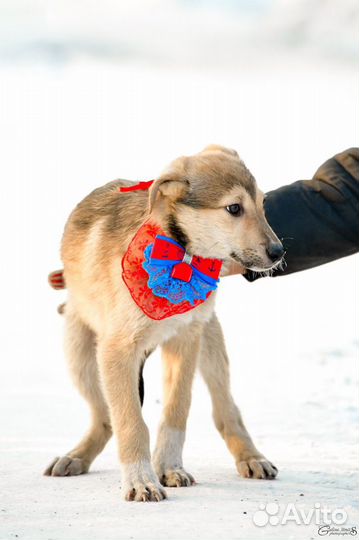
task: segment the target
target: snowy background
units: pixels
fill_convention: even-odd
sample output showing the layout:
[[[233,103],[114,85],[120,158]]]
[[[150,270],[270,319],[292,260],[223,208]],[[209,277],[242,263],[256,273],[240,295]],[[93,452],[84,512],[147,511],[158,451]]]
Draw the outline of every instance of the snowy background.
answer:
[[[93,465],[91,474],[72,478],[48,478],[40,475],[51,459],[68,451],[88,426],[87,407],[70,383],[62,350],[62,321],[55,308],[66,296],[47,287],[47,272],[60,267],[59,244],[66,217],[76,203],[92,189],[114,178],[151,179],[177,155],[194,153],[212,141],[236,148],[265,191],[301,178],[310,178],[321,163],[335,153],[358,144],[358,108],[355,58],[357,47],[358,8],[353,0],[191,0],[78,1],[3,0],[0,5],[0,114],[2,210],[0,214],[2,237],[1,271],[3,332],[1,343],[0,538],[24,540],[176,539],[318,538],[316,524],[256,527],[252,517],[262,503],[277,502],[282,510],[288,502],[308,511],[317,503],[347,510],[349,526],[358,525],[358,339],[355,301],[357,264],[356,256],[314,270],[274,280],[265,279],[249,285],[241,276],[224,279],[221,285],[217,304],[231,359],[233,393],[259,449],[280,468],[278,480],[271,482],[239,479],[231,458],[212,423],[209,399],[201,379],[196,380],[185,452],[185,465],[199,483],[194,488],[168,489],[169,500],[159,504],[131,504],[120,501],[120,477],[113,440]],[[154,440],[161,409],[161,374],[159,352],[154,353],[145,368],[146,392],[144,414]]]

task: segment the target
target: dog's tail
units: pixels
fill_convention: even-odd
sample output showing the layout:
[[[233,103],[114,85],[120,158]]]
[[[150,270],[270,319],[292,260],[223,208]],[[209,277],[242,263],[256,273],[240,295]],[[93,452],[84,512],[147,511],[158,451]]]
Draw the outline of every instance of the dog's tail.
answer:
[[[51,272],[48,276],[48,282],[51,287],[57,290],[66,289],[66,285],[63,273],[63,269],[62,269]],[[64,313],[66,304],[64,303],[59,305],[57,309],[58,313],[62,314]]]
[[[48,281],[51,287],[58,290],[59,289],[65,289],[66,287],[65,281],[63,273],[63,269],[62,269],[55,271],[51,272],[48,276]]]

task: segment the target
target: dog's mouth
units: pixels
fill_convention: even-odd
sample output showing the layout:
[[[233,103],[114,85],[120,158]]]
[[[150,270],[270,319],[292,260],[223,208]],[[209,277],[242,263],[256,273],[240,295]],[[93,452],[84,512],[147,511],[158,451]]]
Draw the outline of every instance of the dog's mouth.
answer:
[[[274,270],[281,270],[283,271],[286,265],[285,261],[284,254],[282,258],[268,266],[263,265],[263,261],[260,257],[256,256],[251,257],[251,259],[247,259],[235,252],[230,253],[231,258],[240,264],[245,268],[250,271],[266,275],[271,275]]]

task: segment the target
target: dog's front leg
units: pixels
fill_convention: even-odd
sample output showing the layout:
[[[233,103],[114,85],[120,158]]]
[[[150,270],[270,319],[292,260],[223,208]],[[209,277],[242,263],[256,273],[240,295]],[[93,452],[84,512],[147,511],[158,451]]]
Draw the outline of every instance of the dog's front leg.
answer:
[[[159,501],[167,497],[151,465],[150,457],[149,434],[147,427],[143,420],[139,395],[139,377],[140,367],[145,355],[145,351],[140,351],[136,345],[127,341],[120,348],[121,338],[117,335],[116,338],[101,340],[98,347],[98,362],[106,396],[109,405],[112,427],[118,442],[121,467],[122,495],[126,500],[145,501]]]
[[[206,325],[203,331],[203,345],[201,349],[199,367],[210,392],[213,408],[213,417],[217,428],[221,434],[235,459],[238,472],[241,476],[266,479],[274,479],[278,472],[277,468],[257,450],[244,424],[239,410],[234,401],[230,391],[229,364],[222,331],[215,313],[212,318]]]
[[[174,338],[163,344],[162,350],[164,373],[164,406],[163,415],[159,429],[157,443],[153,458],[154,467],[162,484],[171,487],[189,486],[194,483],[193,477],[184,470],[182,460],[182,451],[185,438],[185,432],[187,419],[191,401],[191,389],[199,352],[202,329],[202,324],[194,323],[190,326],[186,327]]]

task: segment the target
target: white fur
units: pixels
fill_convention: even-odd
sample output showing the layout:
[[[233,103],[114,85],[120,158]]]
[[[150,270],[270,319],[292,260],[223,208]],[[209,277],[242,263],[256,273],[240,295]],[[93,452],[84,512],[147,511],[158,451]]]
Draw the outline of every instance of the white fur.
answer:
[[[158,479],[152,468],[150,461],[146,460],[141,460],[141,461],[128,464],[121,463],[122,496],[124,499],[130,490],[134,489],[138,490],[142,488],[155,486],[161,489]]]
[[[185,439],[185,431],[180,430],[169,427],[164,424],[161,424],[158,434],[157,445],[153,457],[153,463],[156,473],[160,476],[169,471],[183,468],[182,456],[182,452]]]

